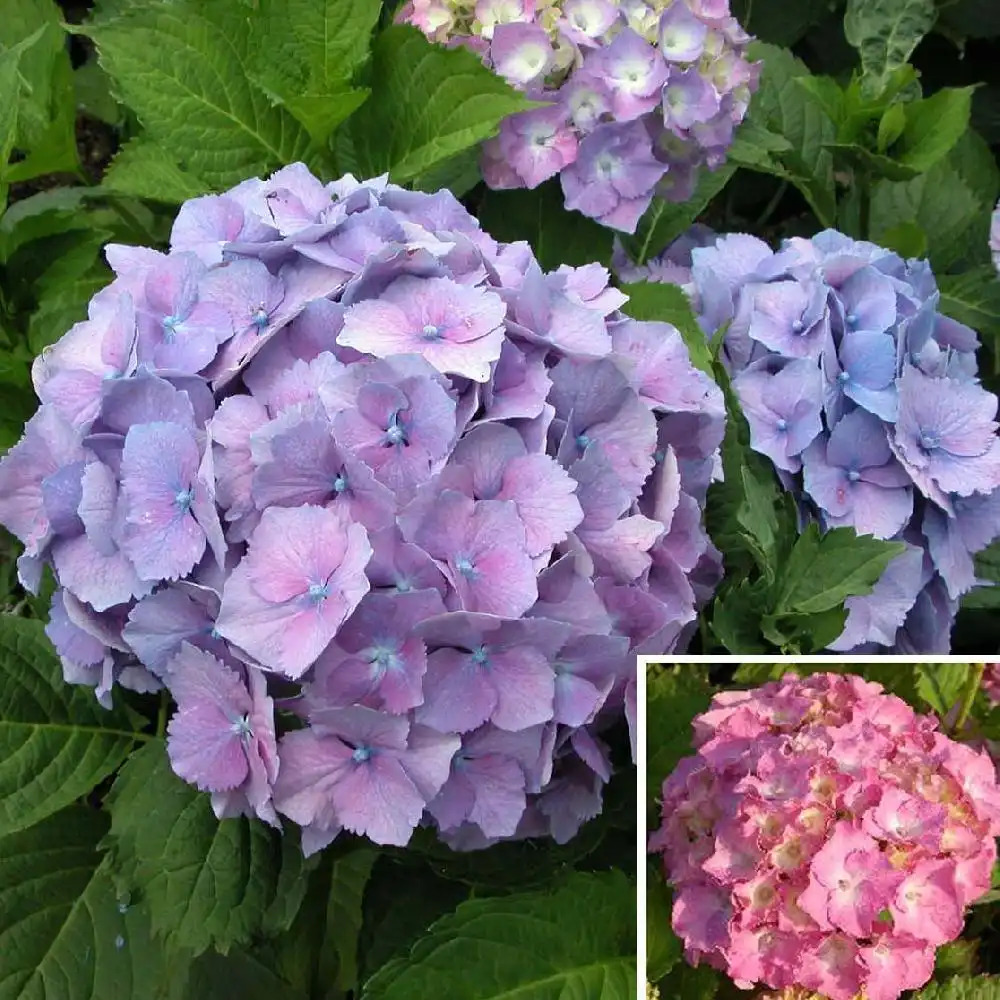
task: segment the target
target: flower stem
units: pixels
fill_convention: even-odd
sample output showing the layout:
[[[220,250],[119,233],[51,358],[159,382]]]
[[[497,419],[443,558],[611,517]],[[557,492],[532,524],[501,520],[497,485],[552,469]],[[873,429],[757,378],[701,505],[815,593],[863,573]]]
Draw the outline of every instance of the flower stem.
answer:
[[[169,697],[168,692],[164,689],[161,693],[160,701],[157,720],[156,735],[157,738],[163,738],[165,733],[167,717],[167,712],[169,704]]]
[[[962,695],[959,712],[953,727],[953,733],[957,735],[965,725],[971,712],[975,696],[981,685],[985,670],[985,663],[971,664],[971,670],[967,679]]]

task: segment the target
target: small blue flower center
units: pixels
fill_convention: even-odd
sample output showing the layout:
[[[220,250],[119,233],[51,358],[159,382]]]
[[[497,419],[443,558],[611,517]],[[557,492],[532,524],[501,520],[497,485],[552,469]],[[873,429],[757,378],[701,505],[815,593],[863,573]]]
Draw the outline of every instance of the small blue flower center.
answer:
[[[320,603],[329,597],[329,586],[325,584],[314,583],[309,586],[308,595],[309,600],[316,604]]]
[[[662,450],[655,451],[653,456],[655,464],[661,464],[665,459],[665,452]]]
[[[359,764],[367,762],[372,756],[373,752],[371,748],[364,745],[362,745],[355,748],[352,754],[352,759],[354,762]]]
[[[373,665],[379,668],[380,672],[398,666],[398,648],[388,643],[381,643],[371,646],[368,651],[369,662]]]
[[[860,472],[855,469],[850,469],[847,473],[848,480],[852,482],[856,482],[860,480],[861,476]]]
[[[487,666],[489,662],[489,657],[485,646],[480,646],[469,655],[472,663],[478,666]]]
[[[849,372],[843,371],[838,374],[837,379],[838,383],[844,384],[848,383],[851,379]]]
[[[786,431],[788,427],[788,423],[786,419],[780,417],[776,424],[776,429],[781,432]]]
[[[208,632],[211,638],[215,640],[219,640],[223,637],[215,625],[209,626]]]
[[[430,341],[440,340],[442,336],[440,328],[433,324],[425,324],[422,329],[422,335],[423,339]]]
[[[593,440],[586,433],[582,433],[576,436],[575,441],[576,445],[581,451],[585,451],[589,447]]]
[[[269,314],[262,303],[251,315],[251,323],[257,329],[258,333],[262,332],[269,324]]]
[[[858,316],[854,313],[849,313],[846,317],[846,322],[849,327],[853,329],[858,326],[859,320]]]
[[[342,470],[334,479],[332,483],[332,487],[335,493],[340,494],[344,492],[348,489],[348,482],[345,474]]]
[[[247,739],[253,737],[253,732],[248,715],[246,714],[233,722],[231,726],[232,731],[237,734],[243,739]]]
[[[181,324],[181,318],[172,314],[163,318],[162,322],[162,326],[165,342],[170,343],[174,341],[176,333],[176,328]]]
[[[909,358],[910,356],[910,362],[915,366],[919,366],[921,361],[921,356],[919,352],[911,352]]]
[[[395,588],[398,593],[407,593],[413,591],[413,586],[410,580],[404,577],[399,577],[396,582]]]
[[[392,413],[388,421],[388,425],[386,431],[386,440],[389,445],[401,446],[407,444],[407,438],[405,430],[399,421],[398,413]]]
[[[801,334],[804,329],[804,324],[801,319],[797,319],[792,322],[791,328],[794,334]]]
[[[919,440],[920,446],[926,451],[931,451],[937,449],[940,444],[940,438],[937,433],[920,431]]]
[[[465,576],[473,576],[475,569],[472,562],[467,556],[458,556],[455,561],[455,566],[458,571]]]
[[[181,514],[185,514],[190,510],[193,500],[193,490],[191,489],[177,491],[174,499],[175,505]]]

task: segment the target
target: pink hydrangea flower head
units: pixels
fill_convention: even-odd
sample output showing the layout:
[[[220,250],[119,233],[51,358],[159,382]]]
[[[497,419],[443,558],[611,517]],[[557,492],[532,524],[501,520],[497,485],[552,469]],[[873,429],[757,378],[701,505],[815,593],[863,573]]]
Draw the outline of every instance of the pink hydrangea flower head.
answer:
[[[967,905],[989,890],[1000,824],[997,775],[988,757],[937,732],[937,719],[922,717],[878,685],[854,676],[827,673],[800,679],[793,674],[753,690],[721,692],[693,724],[695,755],[684,759],[663,784],[662,823],[649,848],[662,854],[665,874],[674,887],[673,926],[691,963],[707,962],[725,971],[741,987],[767,986],[790,998],[811,990],[829,1000],[892,1000],[930,980],[936,948],[960,935]]]

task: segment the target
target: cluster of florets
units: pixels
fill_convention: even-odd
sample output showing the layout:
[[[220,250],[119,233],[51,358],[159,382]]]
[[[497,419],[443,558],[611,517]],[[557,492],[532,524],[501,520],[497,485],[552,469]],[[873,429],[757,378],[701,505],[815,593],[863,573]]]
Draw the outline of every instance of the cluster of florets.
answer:
[[[684,759],[663,785],[662,828],[651,838],[651,849],[663,853],[666,875],[675,887],[672,922],[691,963],[705,962],[726,972],[739,986],[802,987],[834,1000],[895,1000],[904,990],[919,987],[932,976],[936,948],[961,934],[965,908],[989,889],[1000,827],[1000,787],[990,758],[941,734],[936,718],[917,715],[905,702],[857,676],[822,674],[799,680],[793,674],[755,690],[722,692],[693,723],[695,755]]]
[[[342,827],[384,843],[405,844],[417,823],[434,821],[452,844],[472,848],[504,837],[549,835],[563,841],[598,811],[611,764],[601,732],[634,708],[634,655],[670,651],[685,642],[721,568],[700,522],[725,416],[717,387],[691,364],[679,333],[667,324],[634,322],[617,311],[625,300],[598,265],[543,274],[527,245],[495,243],[447,191],[426,194],[348,177],[327,186],[298,165],[181,207],[167,254],[137,247],[107,247],[116,279],[92,301],[89,316],[35,362],[34,381],[42,406],[0,466],[0,520],[26,544],[19,566],[24,583],[34,589],[47,562],[59,581],[48,629],[70,682],[92,684],[105,701],[114,681],[144,691],[166,686],[177,703],[167,743],[175,772],[212,795],[218,813],[251,812],[275,824],[279,812],[302,825],[310,851],[330,841]],[[276,728],[273,697],[288,714]]]
[[[699,230],[647,268],[627,268],[630,277],[674,281],[687,289],[707,335],[728,326],[722,355],[750,428],[752,448],[771,459],[784,485],[795,493],[803,514],[826,527],[851,526],[860,534],[903,541],[907,549],[892,561],[870,595],[849,598],[846,630],[830,648],[839,651],[947,652],[959,597],[977,584],[973,557],[1000,533],[1000,440],[997,436],[997,397],[980,386],[976,373],[977,333],[938,311],[939,293],[928,262],[902,259],[890,251],[828,230],[811,239],[789,238],[776,253],[754,236],[735,234],[711,239]]]
[[[691,197],[699,168],[715,169],[723,163],[735,128],[744,118],[760,69],[744,56],[750,39],[732,15],[726,0],[409,0],[398,17],[420,28],[431,40],[471,47],[500,76],[546,106],[515,114],[502,122],[499,135],[484,144],[482,162],[485,181],[493,188],[532,188],[559,173],[566,205],[611,227],[632,233],[655,193],[678,202]]]

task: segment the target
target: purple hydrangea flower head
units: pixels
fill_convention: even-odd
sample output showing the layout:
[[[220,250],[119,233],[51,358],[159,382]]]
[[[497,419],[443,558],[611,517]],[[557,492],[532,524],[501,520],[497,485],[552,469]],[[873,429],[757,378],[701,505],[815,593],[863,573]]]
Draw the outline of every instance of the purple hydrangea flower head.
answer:
[[[655,194],[679,202],[691,196],[700,168],[716,169],[723,163],[735,129],[743,121],[760,69],[745,57],[750,38],[731,15],[729,0],[664,0],[655,4],[625,0],[555,0],[546,4],[521,0],[409,0],[396,16],[438,43],[469,48],[493,71],[546,107],[516,113],[501,123],[499,135],[482,144],[482,172],[490,188],[532,188],[559,173],[567,206],[621,231],[633,232]],[[205,222],[207,245],[214,252],[211,236],[223,225],[240,225],[238,213],[215,206]]]
[[[972,329],[939,311],[940,295],[928,264],[830,230],[809,239],[789,238],[776,252],[756,237],[733,233],[708,242],[703,231],[693,232],[641,268],[630,264],[619,246],[615,263],[633,280],[666,280],[685,289],[707,338],[725,327],[721,353],[750,428],[751,447],[771,459],[785,487],[793,491],[803,522],[817,522],[821,528],[850,527],[861,534],[903,542],[907,548],[890,563],[870,594],[848,599],[846,629],[829,647],[836,651],[947,653],[959,599],[977,584],[973,557],[1000,535],[1000,445],[997,397],[980,385],[976,372],[977,335]]]
[[[598,264],[544,273],[527,244],[496,243],[449,193],[408,192],[382,179],[325,184],[295,165],[181,207],[166,254],[139,247],[108,247],[115,278],[91,303],[88,316],[36,362],[33,377],[42,406],[0,463],[0,520],[26,547],[18,566],[25,586],[37,590],[46,564],[58,579],[47,630],[69,683],[87,685],[109,706],[117,687],[168,692],[177,707],[168,728],[168,755],[176,774],[211,796],[216,814],[299,824],[307,853],[349,830],[385,844],[405,844],[419,824],[432,825],[453,848],[471,850],[506,838],[569,837],[597,813],[615,762],[602,735],[634,710],[635,655],[683,649],[699,605],[710,598],[719,560],[701,525],[705,496],[723,434],[724,410],[719,388],[693,367],[679,332],[667,323],[636,323],[619,311],[627,299]],[[509,53],[511,72],[530,59],[534,9],[515,0],[480,0],[475,17]],[[566,8],[582,47],[598,52],[621,14],[607,0],[588,0]],[[638,53],[649,69],[655,42],[637,32],[613,50],[620,95],[646,99],[627,62]],[[563,109],[538,108],[538,127],[568,128]],[[605,125],[631,144],[646,128],[639,120]],[[613,178],[614,197],[630,202],[637,172]],[[455,13],[426,4],[428,25]]]

